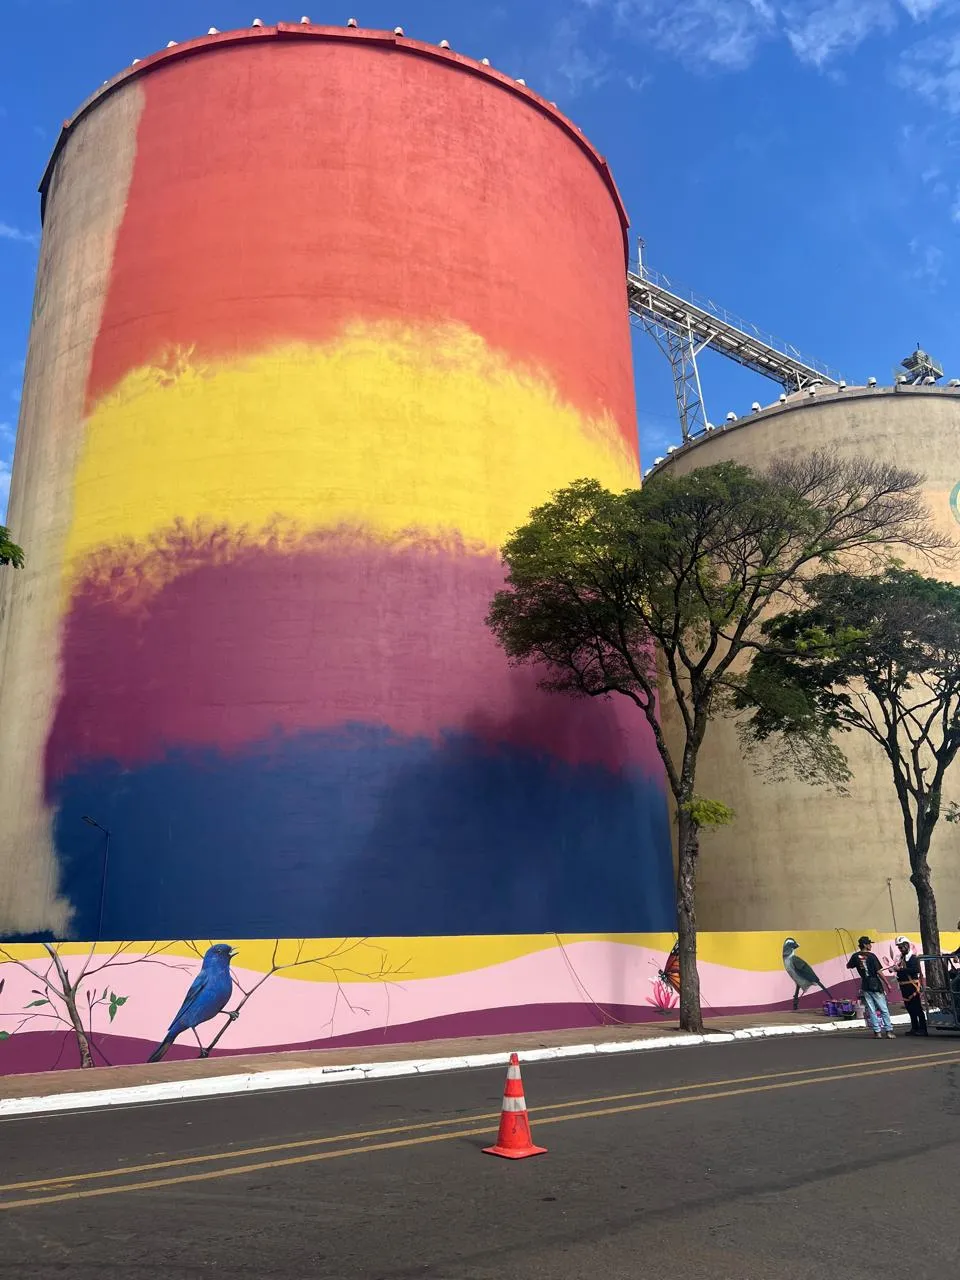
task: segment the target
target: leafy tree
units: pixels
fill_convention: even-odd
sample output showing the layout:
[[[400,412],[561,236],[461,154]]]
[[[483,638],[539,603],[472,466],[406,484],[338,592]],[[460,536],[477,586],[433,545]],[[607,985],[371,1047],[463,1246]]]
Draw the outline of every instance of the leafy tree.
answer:
[[[16,568],[22,568],[24,563],[24,556],[21,547],[14,543],[8,529],[0,524],[0,566],[11,565]]]
[[[926,953],[940,951],[937,908],[928,859],[931,839],[940,817],[944,777],[960,750],[960,587],[896,566],[878,575],[860,576],[843,572],[820,575],[805,585],[804,605],[764,623],[765,652],[757,653],[738,701],[753,708],[745,730],[754,741],[782,741],[813,757],[835,731],[861,731],[873,740],[889,761],[901,813],[912,881],[917,895],[921,936]]]
[[[783,608],[801,576],[840,556],[879,557],[890,543],[936,552],[950,542],[931,526],[922,500],[919,475],[867,460],[842,460],[815,453],[797,462],[781,463],[762,475],[730,462],[682,474],[660,471],[640,490],[616,494],[586,479],[558,492],[512,535],[502,552],[508,569],[507,587],[494,597],[487,621],[512,662],[543,664],[543,688],[571,694],[628,697],[650,725],[677,807],[678,837],[677,905],[682,1028],[699,1032],[702,1020],[696,953],[695,893],[701,828],[730,820],[730,810],[696,793],[697,759],[712,715],[732,711],[732,694],[740,682],[735,664],[768,643],[760,624],[773,607]],[[668,744],[658,719],[658,683],[675,702],[682,728],[679,742]]]

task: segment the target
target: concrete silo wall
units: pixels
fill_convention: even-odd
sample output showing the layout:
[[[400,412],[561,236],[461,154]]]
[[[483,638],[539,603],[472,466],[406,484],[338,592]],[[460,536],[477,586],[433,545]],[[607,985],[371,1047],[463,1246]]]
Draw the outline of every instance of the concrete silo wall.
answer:
[[[104,101],[95,114],[79,120],[53,171],[38,273],[7,521],[29,553],[23,572],[0,574],[0,870],[0,933],[64,932],[71,920],[71,904],[61,891],[61,870],[52,831],[54,814],[47,797],[44,761],[46,746],[59,696],[65,590],[61,569],[73,525],[76,473],[82,450],[88,374],[107,299],[116,240],[123,217],[134,165],[136,132],[144,99],[139,85],[130,82]]]
[[[697,791],[733,805],[738,817],[730,829],[705,835],[700,877],[699,920],[704,930],[825,929],[856,918],[892,923],[888,878],[900,929],[916,924],[916,897],[910,880],[901,817],[886,756],[865,736],[851,732],[840,739],[854,774],[849,796],[842,798],[797,782],[765,783],[742,758],[735,730],[729,722],[712,723],[701,757]],[[960,479],[960,394],[944,389],[906,388],[825,392],[790,401],[715,432],[672,456],[666,465],[678,472],[730,460],[761,470],[777,459],[822,450],[841,456],[869,456],[924,474],[925,492],[933,518],[950,537],[960,535],[955,491]],[[955,828],[941,822],[930,856],[942,923],[948,926],[960,913],[960,839]],[[946,800],[960,797],[960,772],[948,777]],[[678,731],[668,701],[663,710],[668,734]],[[957,571],[925,565],[924,572],[957,578]]]
[[[649,734],[626,707],[552,698],[536,690],[536,672],[511,669],[483,624],[503,572],[496,548],[539,500],[581,474],[625,486],[638,474],[631,362],[624,308],[624,212],[605,165],[574,126],[520,85],[459,56],[380,33],[295,27],[218,35],[150,58],[103,91],[64,135],[48,179],[42,263],[10,517],[30,561],[5,604],[0,752],[4,760],[0,852],[0,932],[124,938],[467,934],[670,928],[672,901],[668,825],[661,773]]]

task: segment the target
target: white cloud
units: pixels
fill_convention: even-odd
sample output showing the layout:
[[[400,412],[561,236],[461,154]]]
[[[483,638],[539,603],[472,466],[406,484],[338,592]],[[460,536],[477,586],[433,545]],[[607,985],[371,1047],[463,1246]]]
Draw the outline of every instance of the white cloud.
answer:
[[[839,54],[851,52],[873,33],[891,31],[899,19],[893,0],[823,0],[812,6],[808,3],[790,3],[784,11],[786,35],[795,54],[802,61],[820,67]]]
[[[943,109],[952,114],[960,114],[960,32],[955,31],[947,36],[941,35],[921,41],[903,55],[897,69],[896,79],[902,86],[913,90],[932,105]]]
[[[39,244],[39,235],[35,233],[27,232],[13,225],[0,221],[0,240],[4,240],[35,245]]]
[[[651,84],[653,79],[652,75],[646,74],[636,75],[628,74],[625,78],[625,83],[629,89],[638,93],[643,91]]]
[[[934,12],[944,6],[947,0],[899,0],[902,6],[914,21],[923,21]]]
[[[542,85],[548,93],[574,97],[586,90],[598,89],[609,77],[609,58],[604,52],[588,50],[583,38],[583,15],[566,15],[554,25],[547,45],[537,60],[542,63]]]
[[[610,15],[624,31],[632,35],[637,45],[677,59],[694,69],[736,71],[751,65],[763,46],[775,39],[786,39],[799,61],[820,68],[854,50],[873,34],[889,34],[900,26],[923,22],[936,12],[948,13],[960,4],[960,0],[577,0],[579,17]]]
[[[923,242],[915,238],[909,242],[908,247],[912,263],[909,273],[910,278],[930,292],[936,291],[945,284],[945,252],[935,244]]]
[[[762,43],[776,32],[776,13],[769,0],[683,0],[677,4],[659,0],[613,0],[613,11],[620,23],[630,30],[641,44],[650,44],[659,51],[689,64],[731,70],[740,70],[750,65]]]
[[[553,47],[557,54],[556,70],[574,95],[586,88],[597,88],[608,79],[608,58],[605,53],[589,53],[582,43],[580,25],[572,19],[562,19],[556,26],[553,37]]]

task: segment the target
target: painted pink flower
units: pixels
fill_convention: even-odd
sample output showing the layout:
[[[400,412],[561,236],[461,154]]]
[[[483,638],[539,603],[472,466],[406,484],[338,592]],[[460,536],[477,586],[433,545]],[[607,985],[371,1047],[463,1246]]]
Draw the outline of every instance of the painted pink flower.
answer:
[[[653,993],[647,1002],[662,1013],[666,1013],[676,1008],[679,1003],[679,997],[673,988],[658,978],[652,981]]]

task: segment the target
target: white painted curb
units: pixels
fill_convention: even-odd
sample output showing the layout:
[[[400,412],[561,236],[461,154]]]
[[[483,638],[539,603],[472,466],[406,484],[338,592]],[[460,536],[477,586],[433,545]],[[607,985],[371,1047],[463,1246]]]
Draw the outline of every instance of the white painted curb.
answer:
[[[44,1096],[0,1100],[0,1119],[108,1107],[172,1101],[410,1076],[507,1065],[510,1054],[506,1051],[474,1055],[310,1068],[293,1068]],[[730,1043],[743,1040],[864,1029],[860,1018],[842,1021],[746,1028],[734,1032],[644,1038],[636,1040],[539,1048],[520,1053],[523,1064],[594,1055],[623,1054],[654,1050]],[[908,1015],[894,1015],[893,1023],[908,1023]]]

